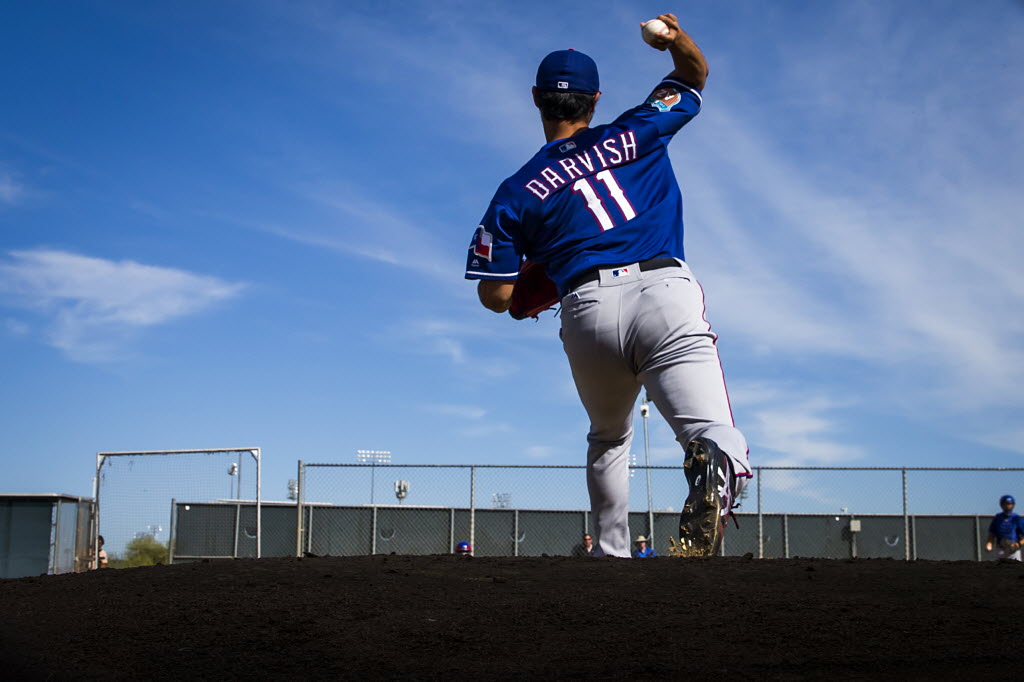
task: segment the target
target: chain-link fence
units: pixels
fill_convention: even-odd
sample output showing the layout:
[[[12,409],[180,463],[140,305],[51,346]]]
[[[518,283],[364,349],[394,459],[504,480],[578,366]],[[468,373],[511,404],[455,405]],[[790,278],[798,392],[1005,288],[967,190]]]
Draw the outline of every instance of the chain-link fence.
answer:
[[[476,556],[570,555],[584,533],[593,532],[584,466],[418,465],[380,464],[314,464],[299,462],[297,504],[264,505],[264,534],[277,539],[264,545],[264,556],[302,555],[425,554],[450,553],[461,540],[472,543]],[[1000,496],[1024,486],[1024,468],[979,469],[757,467],[737,513],[739,527],[729,525],[722,554],[775,558],[800,556],[829,558],[880,557],[899,559],[983,559],[988,525]],[[630,469],[630,534],[653,538],[652,548],[663,555],[678,531],[678,517],[687,489],[682,467],[636,467]],[[176,529],[177,548],[193,547],[188,556],[225,556],[226,548],[239,543],[240,519],[249,512],[244,505],[220,505],[204,522]]]
[[[96,551],[102,536],[111,566],[132,566],[139,560],[147,563],[173,561],[175,553],[176,526],[190,523],[187,512],[190,503],[243,507],[249,510],[237,521],[235,534],[242,537],[243,554],[234,555],[261,557],[261,467],[260,448],[217,448],[201,450],[175,450],[97,453],[95,491],[97,521],[92,542]],[[220,522],[195,525],[196,533],[210,536],[223,534],[225,526]]]
[[[591,532],[584,466],[523,466],[307,465],[300,467],[301,498],[305,507],[302,550],[316,554],[421,553],[448,551],[459,541],[470,541],[478,555],[568,554],[583,532]],[[1024,469],[821,468],[759,467],[741,505],[740,527],[729,529],[723,553],[772,557],[804,556],[979,559],[997,497],[1024,484]],[[635,467],[631,469],[630,534],[652,537],[655,550],[663,553],[677,532],[678,513],[687,489],[682,467]],[[650,508],[645,474],[650,471]]]

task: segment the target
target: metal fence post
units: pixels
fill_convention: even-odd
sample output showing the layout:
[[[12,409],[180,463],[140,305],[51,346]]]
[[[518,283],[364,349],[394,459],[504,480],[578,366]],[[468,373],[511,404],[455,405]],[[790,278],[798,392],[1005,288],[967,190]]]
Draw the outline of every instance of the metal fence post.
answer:
[[[764,542],[763,521],[761,471],[761,467],[755,467],[757,482],[757,505],[758,527],[758,559],[764,559]]]
[[[97,453],[96,475],[94,479],[94,494],[93,519],[91,541],[91,553],[90,568],[95,569],[99,569],[99,542],[98,544],[100,521],[100,511],[101,469],[104,462],[104,455]]]
[[[850,514],[848,518],[848,526],[847,526],[850,537],[850,548],[851,558],[857,559],[857,540],[858,532],[852,531],[854,518],[853,514]]]
[[[175,529],[176,505],[176,499],[172,497],[171,504],[171,510],[169,524],[168,555],[168,564],[173,564],[174,560]]]
[[[471,465],[470,470],[471,475],[470,488],[470,544],[475,554],[475,489],[476,467]]]
[[[305,539],[306,553],[312,553],[312,540],[314,524],[313,520],[314,518],[314,506],[306,506],[305,511],[306,520],[305,527]]]
[[[297,478],[296,505],[297,509],[296,516],[296,557],[302,557],[303,531],[303,526],[302,522],[303,512],[302,500],[303,492],[303,480],[304,467],[303,460],[299,459],[297,467]]]
[[[453,507],[448,511],[450,512],[449,525],[449,553],[454,555],[455,549],[455,508]]]
[[[53,539],[51,544],[50,551],[51,555],[48,570],[49,574],[56,574],[59,560],[61,502],[60,498],[53,501],[54,508],[51,513],[52,523],[51,525],[52,529],[51,534]]]
[[[911,541],[915,545],[913,554],[916,558],[916,538],[911,539],[910,532],[910,526],[908,512],[908,483],[907,470],[905,467],[901,469],[902,475],[902,488],[903,510],[905,549],[905,560],[909,561],[911,558]]]
[[[239,535],[241,531],[240,526],[240,514],[241,502],[236,501],[236,507],[234,527],[234,536],[232,557],[236,559],[238,558],[238,553]]]
[[[256,461],[256,555],[256,559],[261,558],[262,541],[262,534],[261,511],[262,504],[261,481],[262,472],[261,455],[261,449],[257,448],[251,451]],[[241,461],[242,457],[237,458]]]
[[[371,538],[371,555],[376,554],[377,523],[377,507],[373,505],[372,509]]]
[[[783,531],[784,553],[784,558],[790,558],[789,539],[788,514],[783,514],[782,518],[783,522]]]
[[[977,561],[982,561],[981,548],[981,526],[982,520],[980,516],[975,516],[975,552]]]
[[[520,536],[519,531],[519,511],[517,508],[514,512],[514,556],[517,557],[519,556],[519,540]]]

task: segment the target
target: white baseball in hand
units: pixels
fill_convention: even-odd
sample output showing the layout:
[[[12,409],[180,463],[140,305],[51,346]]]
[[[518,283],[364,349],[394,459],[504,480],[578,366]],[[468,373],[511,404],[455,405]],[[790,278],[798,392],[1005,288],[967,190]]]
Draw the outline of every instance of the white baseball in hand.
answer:
[[[653,45],[653,41],[656,36],[662,35],[668,33],[668,27],[661,19],[652,19],[644,24],[642,31],[642,36],[646,43]]]

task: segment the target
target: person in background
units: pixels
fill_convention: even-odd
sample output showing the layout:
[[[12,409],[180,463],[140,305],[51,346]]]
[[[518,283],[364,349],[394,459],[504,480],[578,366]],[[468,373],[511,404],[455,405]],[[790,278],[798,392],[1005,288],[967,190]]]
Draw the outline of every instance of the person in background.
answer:
[[[455,553],[460,556],[472,556],[472,545],[468,542],[459,542],[456,547]]]
[[[104,539],[102,535],[99,535],[97,539],[98,541],[98,551],[97,568],[108,568],[108,556],[104,548]]]
[[[1021,544],[1024,539],[1024,519],[1014,512],[1015,500],[1012,495],[1003,495],[999,501],[1002,512],[995,515],[990,523],[986,546],[986,551],[991,552],[996,549],[996,559],[1008,559],[1022,561]]]
[[[648,541],[646,537],[640,534],[635,541],[636,548],[633,555],[636,558],[649,558],[658,556],[652,548],[648,546]]]
[[[592,537],[589,533],[584,533],[582,537],[582,542],[576,545],[572,551],[572,556],[577,557],[590,557],[594,556],[594,547]]]

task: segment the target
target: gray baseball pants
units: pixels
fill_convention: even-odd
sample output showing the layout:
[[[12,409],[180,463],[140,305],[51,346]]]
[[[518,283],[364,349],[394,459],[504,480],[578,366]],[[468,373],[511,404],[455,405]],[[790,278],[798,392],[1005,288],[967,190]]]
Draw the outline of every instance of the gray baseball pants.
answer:
[[[591,421],[588,437],[587,477],[597,541],[596,555],[629,557],[628,501],[629,497],[628,455],[633,435],[633,415],[636,399],[643,386],[683,447],[701,435],[712,440],[729,456],[741,488],[750,472],[745,439],[733,421],[713,331],[705,319],[703,291],[686,264],[680,266],[641,272],[637,264],[600,271],[600,280],[581,285],[562,299],[561,336],[579,395]],[[687,494],[680,491],[680,505]]]

